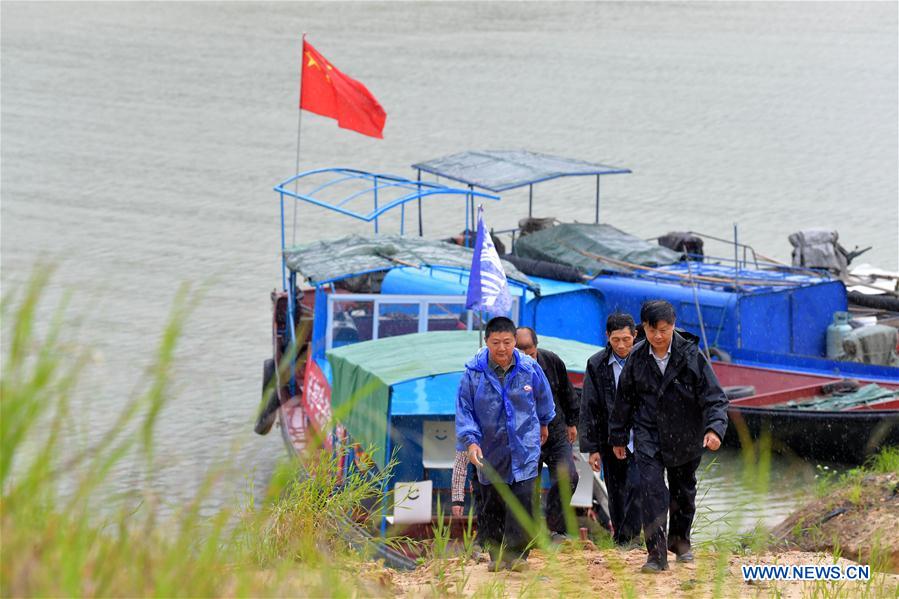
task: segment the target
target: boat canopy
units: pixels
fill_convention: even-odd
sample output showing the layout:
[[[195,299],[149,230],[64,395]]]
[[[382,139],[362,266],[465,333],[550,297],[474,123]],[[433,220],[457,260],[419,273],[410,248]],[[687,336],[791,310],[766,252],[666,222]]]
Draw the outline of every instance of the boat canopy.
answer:
[[[607,224],[564,223],[520,237],[515,245],[515,254],[521,257],[558,263],[574,267],[588,275],[597,275],[601,271],[615,272],[625,270],[613,262],[602,262],[593,256],[602,256],[617,261],[644,266],[657,266],[677,263],[682,255],[670,249],[638,238]]]
[[[409,202],[431,196],[460,196],[470,200],[474,197],[482,199],[499,200],[497,196],[469,190],[452,188],[430,182],[416,181],[390,174],[377,173],[347,168],[323,168],[302,172],[287,179],[273,187],[282,197],[286,196],[336,212],[366,222],[377,222],[378,217]],[[371,208],[366,211],[350,209],[349,204],[358,198],[370,198]],[[299,187],[300,183],[304,183],[302,191],[289,189],[291,185]]]
[[[404,236],[406,225],[406,205],[414,201],[418,208],[418,235],[423,236],[422,203],[424,199],[456,198],[465,200],[464,217],[466,230],[470,229],[469,219],[474,223],[475,199],[500,200],[498,196],[467,189],[458,189],[430,182],[414,181],[394,175],[338,167],[315,169],[299,173],[279,183],[273,189],[279,194],[280,206],[282,264],[282,286],[287,291],[287,267],[284,258],[287,247],[287,222],[285,218],[285,200],[293,200],[292,243],[296,243],[296,204],[300,202],[311,204],[346,217],[372,223],[374,235],[380,234],[379,218],[395,209],[399,210],[399,234]]]
[[[499,151],[488,150],[484,151],[468,151],[414,164],[412,168],[458,182],[495,192],[499,192],[526,186],[560,177],[620,174],[632,173],[629,169],[522,150]]]
[[[310,284],[319,285],[358,275],[406,266],[420,268],[425,266],[469,269],[472,263],[473,249],[446,242],[422,238],[387,235],[372,237],[353,234],[334,240],[322,240],[289,248],[284,250],[285,263],[290,270],[303,275]],[[508,278],[532,290],[537,290],[538,286],[508,261],[503,261],[503,266]]]
[[[331,368],[332,384],[331,399],[334,418],[345,426],[355,441],[374,450],[372,457],[381,468],[385,465],[388,423],[394,414],[393,405],[395,401],[401,414],[407,416],[443,416],[454,414],[456,384],[465,364],[479,349],[479,333],[475,331],[441,331],[398,336],[363,342],[332,349],[327,355]],[[583,372],[588,358],[602,348],[593,345],[541,335],[540,346],[557,353],[571,372]],[[403,384],[417,380],[439,385],[445,392],[410,395],[416,387]],[[391,392],[400,385],[406,390],[401,398]]]

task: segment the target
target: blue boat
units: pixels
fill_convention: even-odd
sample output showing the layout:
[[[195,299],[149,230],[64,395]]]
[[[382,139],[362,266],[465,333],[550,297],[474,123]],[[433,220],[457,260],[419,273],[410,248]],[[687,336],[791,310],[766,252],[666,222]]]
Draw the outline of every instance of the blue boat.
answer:
[[[659,254],[666,249],[600,223],[600,179],[606,175],[631,173],[629,169],[522,151],[465,152],[414,164],[420,180],[422,172],[493,193],[528,187],[528,216],[532,218],[535,184],[560,177],[593,176],[596,180],[594,224],[562,224],[522,237],[522,227],[494,231],[494,235],[511,235],[512,255],[576,268],[588,286],[600,291],[601,308],[596,315],[602,322],[609,311],[623,310],[636,316],[645,299],[665,299],[673,303],[679,316],[678,325],[698,336],[710,353],[733,363],[833,376],[856,377],[887,382],[899,382],[899,366],[838,360],[827,358],[827,331],[836,314],[850,309],[845,284],[825,271],[787,266],[761,256],[750,246],[739,243],[735,226],[733,241],[716,238],[733,257],[697,255],[684,251]],[[577,338],[579,323],[571,323],[566,331],[554,331],[558,336]]]
[[[344,454],[346,474],[354,470],[381,469],[395,459],[386,491],[393,497],[415,496],[425,508],[423,516],[415,506],[385,504],[381,520],[384,529],[392,521],[410,535],[410,526],[421,525],[420,534],[427,537],[437,504],[449,509],[451,469],[455,456],[453,427],[455,392],[465,363],[477,350],[481,315],[465,310],[465,292],[460,286],[466,280],[474,251],[459,245],[404,235],[406,207],[426,202],[465,200],[467,217],[475,199],[498,200],[493,195],[385,175],[340,168],[310,171],[291,178],[275,187],[281,198],[282,290],[273,292],[273,357],[264,365],[263,388],[290,454],[302,454],[311,442]],[[599,330],[584,336],[587,342],[551,336],[559,314],[588,306],[595,312],[597,292],[585,285],[535,280],[505,263],[508,279],[516,294],[509,316],[541,330],[544,346],[556,351],[567,362],[572,382],[580,388],[587,358],[600,349]],[[341,215],[368,222],[379,231],[375,236],[349,235],[339,239],[287,246],[288,199],[312,204]],[[607,521],[604,486],[581,458],[579,465],[585,475],[573,505],[596,510]],[[382,234],[380,220],[398,216],[399,235]],[[424,277],[427,293],[411,290]],[[262,418],[256,432],[265,433],[271,425]],[[370,209],[360,209],[353,203],[370,202]],[[372,531],[355,531],[363,537]],[[387,560],[400,559],[385,553]]]
[[[475,352],[480,316],[464,308],[472,251],[469,247],[476,203],[499,201],[496,192],[563,176],[594,176],[597,180],[595,229],[599,224],[599,181],[603,176],[628,173],[625,169],[527,153],[479,153],[473,158],[496,177],[470,176],[455,168],[472,160],[470,154],[415,165],[419,172],[417,179],[346,168],[317,169],[297,174],[274,187],[280,201],[282,288],[271,293],[273,356],[264,364],[263,387],[267,404],[256,427],[262,435],[277,421],[290,454],[301,454],[310,443],[349,450],[345,469],[384,468],[392,455],[397,461],[387,488],[399,496],[424,498],[417,506],[378,505],[383,529],[389,521],[422,526],[426,535],[438,499],[447,507],[452,445],[452,401],[465,359]],[[667,250],[608,227],[601,231],[621,252],[615,257],[594,252],[592,244],[575,249],[597,272],[540,262],[537,269],[513,251],[504,263],[514,300],[509,317],[540,332],[543,345],[566,358],[573,385],[579,390],[587,357],[603,345],[605,316],[618,309],[637,315],[643,299],[666,298],[678,309],[679,325],[702,337],[704,347],[732,361],[727,370],[744,385],[759,380],[768,388],[781,371],[806,371],[834,376],[862,376],[869,381],[899,382],[898,368],[826,360],[823,356],[826,330],[833,313],[847,308],[844,284],[823,274],[788,268],[755,268],[750,249],[735,242],[733,247],[745,253],[742,260],[664,261]],[[338,239],[306,242],[296,237],[296,205],[307,204],[371,226],[373,235],[348,235]],[[463,203],[459,223],[465,232],[458,243],[425,239],[423,206],[451,201]],[[586,468],[573,502],[603,514],[603,482]],[[421,180],[423,171],[466,184],[464,188]],[[514,247],[525,248],[540,232],[521,237],[517,229],[509,232]],[[373,531],[356,531],[362,539]]]

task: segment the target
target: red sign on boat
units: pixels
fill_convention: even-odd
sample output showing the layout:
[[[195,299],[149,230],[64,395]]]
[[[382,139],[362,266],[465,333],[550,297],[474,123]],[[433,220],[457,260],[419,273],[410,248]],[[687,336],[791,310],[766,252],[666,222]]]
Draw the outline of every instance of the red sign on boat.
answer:
[[[310,423],[317,433],[323,433],[331,420],[331,392],[330,387],[324,374],[314,359],[307,359],[304,380],[304,387],[301,400],[305,411],[309,419]]]

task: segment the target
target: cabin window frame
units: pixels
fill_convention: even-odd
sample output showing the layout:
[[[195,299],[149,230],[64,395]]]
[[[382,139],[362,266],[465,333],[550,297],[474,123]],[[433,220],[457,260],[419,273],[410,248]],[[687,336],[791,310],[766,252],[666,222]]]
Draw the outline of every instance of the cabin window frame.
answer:
[[[428,327],[431,316],[430,311],[430,305],[460,305],[464,307],[467,299],[465,295],[394,294],[327,294],[327,312],[325,338],[325,352],[333,349],[334,303],[361,302],[372,303],[372,334],[371,339],[361,340],[357,342],[379,339],[380,309],[382,305],[418,305],[418,324],[416,333],[423,333],[429,331]],[[466,314],[465,324],[468,331],[473,330],[475,318],[473,310],[463,310]],[[519,298],[513,295],[510,315],[518,314]]]

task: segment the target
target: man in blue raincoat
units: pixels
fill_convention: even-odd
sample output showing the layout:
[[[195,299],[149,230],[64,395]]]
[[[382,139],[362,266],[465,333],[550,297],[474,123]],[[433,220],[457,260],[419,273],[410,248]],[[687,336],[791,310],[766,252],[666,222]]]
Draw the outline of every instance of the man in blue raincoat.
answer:
[[[480,350],[467,364],[459,386],[456,409],[457,450],[466,452],[470,461],[477,467],[483,494],[478,515],[479,537],[492,556],[491,570],[509,569],[520,571],[525,569],[530,536],[494,484],[504,484],[528,514],[532,515],[532,505],[541,447],[548,437],[548,426],[555,416],[554,402],[548,381],[537,362],[515,349],[516,325],[506,317],[496,317],[488,321],[485,332],[486,348]]]

